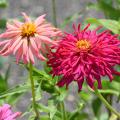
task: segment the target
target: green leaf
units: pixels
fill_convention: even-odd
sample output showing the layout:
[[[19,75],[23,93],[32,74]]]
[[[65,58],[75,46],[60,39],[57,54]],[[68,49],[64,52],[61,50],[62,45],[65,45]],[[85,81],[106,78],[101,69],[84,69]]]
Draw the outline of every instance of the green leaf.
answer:
[[[74,116],[72,116],[67,120],[80,120],[78,119],[83,120],[89,120],[88,114],[83,112],[80,113],[80,111],[77,111],[77,112],[72,115]]]
[[[45,61],[43,65],[44,67],[44,71],[48,74],[49,74],[51,70],[51,66],[50,68],[46,63]]]
[[[88,6],[89,8],[93,8],[100,11],[104,11],[103,12],[106,17],[107,18],[114,19],[118,20],[120,18],[119,13],[120,13],[120,9],[116,7],[113,3],[113,0],[97,0],[97,3],[96,4],[92,3],[89,3]]]
[[[68,120],[72,120],[78,117],[78,116],[80,116],[80,112],[83,108],[84,105],[83,103],[78,105],[78,108],[71,113],[70,113]],[[88,115],[87,114],[85,115],[87,117]],[[81,113],[82,114],[82,113]],[[84,113],[83,113],[84,114]],[[83,115],[84,116],[84,115]],[[87,115],[87,116],[86,115]],[[83,118],[84,118],[84,117]]]
[[[56,84],[55,86],[56,82],[56,78],[53,78],[53,77],[49,75],[45,72],[41,70],[39,70],[35,68],[33,68],[33,78],[35,81],[36,79],[38,83],[41,84],[41,88],[42,90],[47,92],[50,93],[54,93],[57,89],[56,88]]]
[[[49,114],[49,116],[50,120],[54,120],[52,119],[54,118],[56,113],[59,114],[60,114],[58,110],[57,112],[57,109],[55,105],[54,106],[54,101],[49,100],[48,105],[49,106],[46,106],[40,103],[38,104],[36,104],[37,109],[41,112],[44,112]]]
[[[7,23],[6,19],[0,19],[0,28],[3,29],[6,27],[6,21]]]
[[[100,93],[105,94],[112,94],[118,96],[119,96],[120,92],[118,91],[120,91],[120,87],[119,82],[118,82],[114,80],[113,79],[112,84],[110,81],[106,80],[102,80],[102,85],[103,89],[99,90]]]
[[[36,90],[36,94],[35,98],[36,96],[36,101],[39,101],[42,97],[41,93],[42,93],[41,89],[41,85],[38,85],[37,89]]]
[[[41,115],[40,120],[50,120],[49,116],[45,115],[43,116],[42,117]]]
[[[5,75],[5,79],[7,85],[7,83],[8,79],[10,75],[10,71],[11,65],[9,65],[7,69]]]
[[[99,114],[102,102],[98,99],[100,98],[97,98],[92,101],[92,105],[93,111],[95,116],[99,118],[100,114],[100,112]]]
[[[1,74],[0,77],[0,93],[1,93],[7,90],[7,84],[5,80]]]
[[[49,112],[50,118],[52,120],[55,115],[55,114],[57,111],[57,109],[54,105],[54,101],[50,100],[49,99],[48,106],[51,110],[51,111]]]
[[[6,91],[0,94],[0,98],[8,97],[9,96],[19,93],[20,94],[21,93],[25,93],[26,92],[31,88],[30,85],[26,84],[20,84],[22,85],[17,85],[16,87],[9,89]]]
[[[101,114],[100,119],[101,120],[109,120],[109,117],[107,112],[103,112],[105,113]]]
[[[100,93],[105,94],[112,94],[118,96],[119,96],[119,92],[115,90],[109,89],[105,89],[103,90],[99,90]]]
[[[78,94],[80,95],[80,99],[81,99],[87,102],[88,101],[93,97],[89,94],[91,93],[89,93],[82,91]]]
[[[106,80],[102,80],[103,90],[108,89],[115,90],[119,92],[120,91],[120,87],[119,82],[118,82],[114,80],[113,79],[112,84],[110,81]]]
[[[114,114],[111,115],[109,120],[117,120],[118,117]]]
[[[120,23],[119,22],[115,20],[105,19],[98,19],[94,18],[90,18],[86,20],[87,22],[96,24],[97,25],[101,25],[108,29],[112,31],[113,33],[118,34],[120,33]]]
[[[51,109],[48,107],[40,103],[38,104],[36,104],[36,106],[40,112],[43,112],[50,113]]]
[[[23,94],[24,93],[18,93],[8,96],[6,102],[7,100],[7,103],[14,105]]]
[[[6,0],[0,0],[0,8],[3,8],[7,7],[8,4]]]
[[[59,88],[57,87],[55,87],[59,89],[57,90],[56,91],[56,92],[52,94],[52,98],[51,96],[50,100],[54,100],[56,103],[64,101],[64,100],[66,97],[68,93],[68,92],[65,87]]]
[[[107,18],[114,19],[118,20],[120,18],[119,13],[120,13],[120,9],[115,8],[112,3],[111,1],[111,3],[109,2],[109,3],[105,1],[107,0],[99,0],[99,7],[102,11],[103,9],[103,11]],[[109,0],[108,0],[108,1],[109,1]]]
[[[33,115],[30,115],[28,119],[29,120],[42,120],[35,117],[37,116]],[[48,120],[47,118],[46,120]]]

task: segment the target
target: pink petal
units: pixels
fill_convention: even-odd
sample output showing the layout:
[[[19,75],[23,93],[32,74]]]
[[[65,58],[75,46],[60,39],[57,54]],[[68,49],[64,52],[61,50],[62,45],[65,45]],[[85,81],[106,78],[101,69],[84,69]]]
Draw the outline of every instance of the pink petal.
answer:
[[[29,56],[30,60],[32,63],[33,65],[34,63],[34,59],[33,54],[29,46]]]
[[[16,55],[16,63],[18,64],[19,61],[22,56],[23,50],[22,48],[19,48]]]
[[[41,42],[38,37],[35,37],[35,39],[37,43],[36,42],[38,49],[41,49],[41,45],[42,47]]]
[[[3,40],[5,41],[0,41],[0,47],[8,43],[10,40]]]
[[[23,23],[17,20],[13,20],[14,25],[19,28],[23,25]]]
[[[35,40],[37,39],[34,38],[30,38],[30,42],[32,47],[33,47],[36,52],[39,52],[39,50],[37,46]]]
[[[46,14],[39,16],[35,21],[36,26],[38,26],[45,21],[44,16],[45,18]]]
[[[18,44],[20,43],[21,39],[21,37],[18,37],[15,41],[11,46],[9,49],[11,50],[9,51],[13,51],[14,49],[17,45]]]
[[[18,30],[18,27],[14,26],[16,25],[12,25],[8,23],[7,24],[7,29],[12,30]]]
[[[11,115],[11,116],[4,120],[12,120],[20,116],[21,114],[21,112],[17,112]]]
[[[20,48],[23,43],[22,39],[16,46],[13,51],[14,53],[14,55],[19,48]]]
[[[39,59],[45,61],[47,59],[41,54],[39,54],[38,57]]]
[[[20,34],[20,31],[9,31],[11,32],[7,32],[0,34],[0,38],[9,38],[14,37]]]
[[[44,42],[42,43],[51,44],[57,45],[56,44],[56,43],[49,38],[45,36],[39,36],[41,35],[37,36]]]
[[[26,13],[22,12],[23,17],[24,15],[25,21],[26,22],[31,22],[31,20],[27,15]]]
[[[6,49],[7,51],[9,47],[9,43],[10,42],[6,43],[4,47],[0,50],[0,54],[6,51]]]
[[[23,57],[24,63],[28,63],[29,62],[28,53],[28,43],[27,39],[24,39],[23,42]]]

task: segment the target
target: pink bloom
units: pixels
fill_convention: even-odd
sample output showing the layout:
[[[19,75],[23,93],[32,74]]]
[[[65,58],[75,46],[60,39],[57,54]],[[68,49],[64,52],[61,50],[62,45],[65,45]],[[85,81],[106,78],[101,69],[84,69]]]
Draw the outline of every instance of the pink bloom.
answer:
[[[15,119],[21,115],[21,113],[19,112],[13,113],[11,109],[11,106],[7,104],[4,104],[4,105],[0,107],[0,120],[17,120]]]
[[[74,25],[74,32],[75,33],[71,34],[66,33],[66,34],[61,40],[58,46],[56,46],[54,51],[52,50],[50,54],[49,52],[48,59],[49,57],[48,65],[52,67],[52,71],[53,76],[57,75],[61,75],[62,79],[58,82],[58,86],[62,87],[66,84],[67,88],[72,81],[76,81],[78,83],[79,91],[82,89],[82,85],[84,81],[85,79],[87,83],[91,88],[94,88],[94,82],[96,81],[98,82],[98,86],[99,90],[102,87],[101,82],[101,78],[104,76],[108,76],[111,82],[113,79],[113,75],[120,75],[120,73],[117,72],[114,67],[118,64],[120,64],[120,42],[117,38],[117,35],[112,35],[108,30],[100,33],[96,32],[100,29],[100,27],[95,30],[91,31],[92,30],[88,30],[89,24],[82,30],[80,30],[80,24],[77,29]]]
[[[7,23],[7,28],[6,32],[0,35],[0,38],[5,38],[6,40],[0,42],[0,47],[2,47],[0,51],[0,54],[4,56],[11,55],[9,54],[14,54],[16,57],[17,64],[21,58],[25,64],[29,63],[30,62],[34,63],[34,57],[35,55],[38,59],[45,60],[45,56],[44,58],[43,53],[45,54],[46,50],[45,46],[49,44],[50,45],[58,43],[54,41],[52,41],[52,38],[60,35],[61,33],[61,31],[54,27],[44,19],[45,15],[39,16],[34,22],[24,13],[21,14],[24,16],[25,21],[24,23],[19,21],[15,20],[11,24]]]

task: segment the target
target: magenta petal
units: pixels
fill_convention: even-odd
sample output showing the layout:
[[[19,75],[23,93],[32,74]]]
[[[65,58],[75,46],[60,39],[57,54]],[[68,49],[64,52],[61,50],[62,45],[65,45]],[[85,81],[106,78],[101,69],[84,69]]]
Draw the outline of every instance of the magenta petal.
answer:
[[[109,30],[106,30],[102,32],[97,32],[101,27],[96,28],[98,29],[92,30],[88,30],[88,29],[90,25],[89,23],[83,30],[80,30],[81,26],[80,23],[77,28],[74,24],[73,26],[74,32],[72,33],[66,33],[65,36],[62,36],[58,45],[53,46],[51,52],[49,52],[48,57],[48,62],[47,62],[50,67],[52,67],[52,72],[51,72],[54,76],[58,76],[61,75],[62,77],[58,84],[61,87],[65,85],[69,85],[72,81],[76,81],[78,83],[79,91],[83,88],[82,87],[85,78],[87,83],[93,90],[94,88],[94,82],[97,81],[98,83],[98,88],[101,89],[102,87],[102,82],[101,78],[105,76],[108,76],[111,82],[113,79],[113,75],[120,75],[120,73],[115,70],[114,70],[116,65],[120,65],[120,41],[117,37],[117,35],[112,35]],[[70,75],[74,77],[71,79]]]

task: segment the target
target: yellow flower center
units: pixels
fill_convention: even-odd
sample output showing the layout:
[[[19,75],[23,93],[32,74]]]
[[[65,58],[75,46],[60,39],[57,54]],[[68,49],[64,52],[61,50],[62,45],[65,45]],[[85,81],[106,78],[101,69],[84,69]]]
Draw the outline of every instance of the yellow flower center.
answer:
[[[34,23],[27,23],[23,24],[23,26],[21,28],[21,34],[23,37],[27,37],[34,36],[34,35],[36,31],[36,27]]]
[[[78,40],[76,44],[77,48],[82,49],[84,50],[89,48],[90,46],[90,42],[86,40]]]

